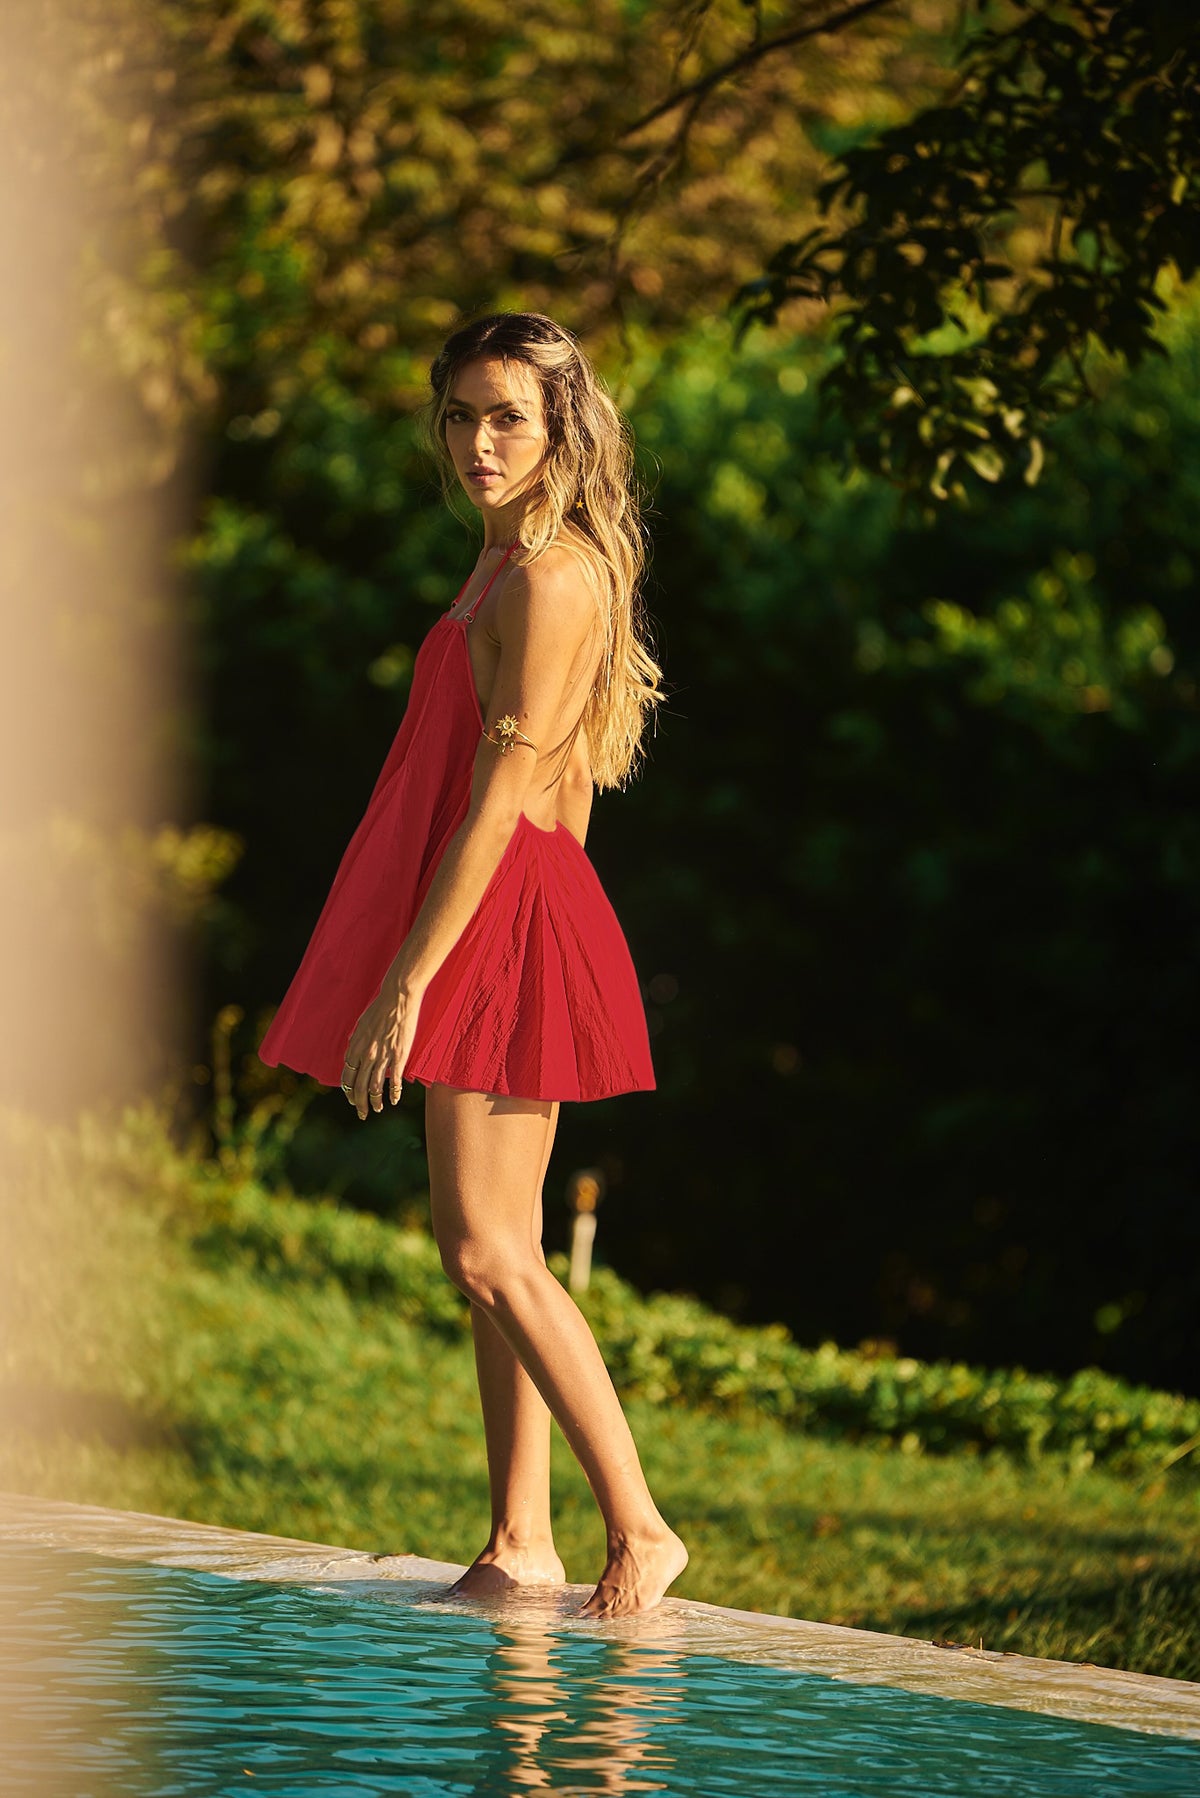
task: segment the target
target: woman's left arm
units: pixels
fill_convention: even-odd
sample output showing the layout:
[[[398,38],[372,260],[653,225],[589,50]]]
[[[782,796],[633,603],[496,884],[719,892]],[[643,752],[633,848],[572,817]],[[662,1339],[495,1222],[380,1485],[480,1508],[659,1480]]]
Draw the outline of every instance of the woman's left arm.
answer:
[[[468,812],[447,846],[419,912],[372,1003],[362,1015],[347,1048],[347,1070],[357,1061],[351,1101],[363,1119],[373,1091],[382,1110],[382,1085],[390,1078],[393,1104],[398,1100],[403,1070],[414,1040],[421,999],[429,983],[473,916],[518,824],[539,760],[539,747],[547,746],[581,650],[595,621],[595,607],[575,556],[555,548],[528,567],[515,566],[498,592],[493,621],[500,652],[483,732],[476,752]]]

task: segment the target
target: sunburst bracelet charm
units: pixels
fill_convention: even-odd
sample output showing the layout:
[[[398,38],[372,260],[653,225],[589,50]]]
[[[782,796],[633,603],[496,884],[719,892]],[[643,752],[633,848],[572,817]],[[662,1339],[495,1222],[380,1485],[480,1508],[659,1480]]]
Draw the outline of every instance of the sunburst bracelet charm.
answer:
[[[538,746],[519,730],[516,718],[510,714],[497,719],[494,728],[498,735],[492,735],[485,727],[482,733],[487,741],[500,749],[501,754],[509,754],[516,746],[527,746],[537,751]]]

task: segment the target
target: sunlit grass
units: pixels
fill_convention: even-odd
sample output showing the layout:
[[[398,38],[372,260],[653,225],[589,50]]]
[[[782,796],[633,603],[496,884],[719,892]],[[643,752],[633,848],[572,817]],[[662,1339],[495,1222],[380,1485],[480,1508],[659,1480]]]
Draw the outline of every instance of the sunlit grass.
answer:
[[[188,1168],[148,1134],[78,1157],[65,1137],[29,1131],[14,1306],[32,1328],[8,1352],[5,1379],[12,1424],[0,1449],[0,1483],[4,1488],[371,1549],[465,1562],[482,1546],[488,1517],[486,1470],[469,1338],[444,1326],[428,1328],[389,1299],[352,1297],[338,1280],[269,1275],[252,1263],[220,1266],[198,1256],[186,1230]],[[771,1418],[729,1419],[695,1407],[631,1399],[629,1413],[656,1499],[692,1551],[678,1594],[733,1606],[1195,1678],[1200,1672],[1200,1490],[1186,1470],[1122,1479],[1100,1468],[1070,1472],[1060,1462],[1024,1466],[997,1454],[905,1454],[894,1448],[811,1440]],[[554,1524],[569,1578],[587,1582],[600,1572],[602,1524],[580,1470],[557,1432],[554,1445]],[[60,1251],[32,1277],[37,1250],[54,1240]],[[57,1232],[69,1212],[77,1220],[67,1248]]]

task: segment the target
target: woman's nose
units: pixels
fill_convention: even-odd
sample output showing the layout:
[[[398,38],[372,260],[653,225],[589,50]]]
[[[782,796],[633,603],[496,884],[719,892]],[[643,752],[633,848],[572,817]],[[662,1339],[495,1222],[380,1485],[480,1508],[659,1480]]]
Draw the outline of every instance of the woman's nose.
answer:
[[[480,453],[486,449],[490,449],[492,445],[492,439],[489,425],[486,420],[480,420],[472,439],[472,448],[476,453]]]

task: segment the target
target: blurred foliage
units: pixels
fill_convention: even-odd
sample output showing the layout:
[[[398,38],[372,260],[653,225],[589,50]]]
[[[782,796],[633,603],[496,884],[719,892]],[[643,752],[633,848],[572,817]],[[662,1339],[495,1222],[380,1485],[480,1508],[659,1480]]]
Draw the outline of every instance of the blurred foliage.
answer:
[[[1089,1368],[1064,1381],[1014,1370],[999,1371],[843,1350],[828,1342],[813,1350],[800,1349],[782,1326],[741,1327],[688,1297],[660,1294],[643,1297],[608,1268],[596,1268],[581,1302],[620,1392],[658,1402],[682,1402],[735,1415],[769,1414],[811,1434],[891,1442],[911,1451],[993,1446],[1019,1456],[1062,1456],[1076,1469],[1101,1461],[1127,1473],[1189,1468],[1200,1440],[1200,1403],[1123,1383]],[[276,1280],[338,1284],[354,1297],[386,1301],[396,1314],[441,1334],[468,1331],[468,1305],[444,1277],[436,1244],[425,1229],[394,1229],[369,1216],[322,1202],[300,1203],[245,1180],[239,1184],[196,1177],[196,1202],[179,1217],[198,1253],[218,1268],[241,1266]],[[566,1283],[567,1256],[551,1255],[551,1270]]]
[[[1128,1473],[1191,1467],[1200,1439],[1200,1402],[1126,1385],[1091,1368],[1062,1381],[1014,1369],[999,1371],[838,1349],[832,1342],[802,1350],[782,1326],[743,1327],[683,1295],[642,1296],[608,1268],[596,1269],[581,1302],[620,1392],[662,1404],[680,1402],[736,1415],[769,1414],[811,1434],[891,1442],[908,1451],[994,1446],[1021,1457],[1060,1456],[1077,1469],[1102,1461]],[[196,1250],[216,1267],[242,1266],[275,1279],[337,1283],[354,1296],[387,1301],[397,1314],[440,1333],[467,1331],[468,1305],[445,1279],[435,1243],[426,1230],[400,1230],[324,1202],[300,1204],[253,1184],[197,1181],[198,1205],[182,1219]],[[549,1265],[565,1284],[568,1257],[554,1253]]]
[[[819,211],[861,205],[861,217],[837,231],[818,224],[774,253],[765,275],[742,288],[743,323],[775,319],[786,300],[846,298],[835,330],[840,357],[823,379],[822,395],[847,422],[843,467],[864,466],[923,496],[967,498],[967,483],[996,481],[1012,466],[1034,483],[1042,465],[1044,427],[1060,413],[1093,397],[1084,362],[1093,341],[1135,367],[1148,353],[1166,354],[1154,331],[1167,305],[1160,280],[1189,282],[1200,265],[1200,143],[1195,126],[1200,87],[1200,14],[1180,0],[1145,0],[1135,8],[1100,0],[1015,0],[1016,21],[970,34],[959,53],[960,83],[948,97],[840,154],[841,169],[818,187]],[[977,0],[981,15],[998,10]]]
[[[1059,423],[1054,464],[1036,489],[1006,475],[991,509],[901,525],[895,495],[863,473],[838,480],[814,394],[826,351],[801,368],[777,351],[730,366],[714,341],[678,345],[651,370],[634,409],[639,438],[660,466],[655,527],[662,645],[676,692],[645,777],[619,807],[598,807],[591,851],[613,882],[648,989],[660,1093],[630,1102],[625,1125],[563,1117],[563,1154],[594,1163],[609,1131],[625,1177],[602,1224],[613,1261],[645,1284],[694,1287],[727,1308],[785,1320],[806,1341],[894,1335],[911,1352],[1073,1367],[1084,1361],[1194,1389],[1198,1354],[1195,1047],[1200,836],[1197,819],[1200,514],[1200,340],[1195,309],[1178,314],[1176,355],[1115,386],[1091,416]]]
[[[760,31],[790,14],[781,2],[747,9],[741,0],[541,0],[514,10],[486,0],[443,0],[433,13],[409,0],[198,0],[145,7],[134,0],[57,0],[30,29],[74,28],[80,48],[74,155],[97,190],[109,191],[114,133],[127,133],[141,161],[138,180],[121,185],[115,240],[137,251],[123,270],[99,257],[92,273],[98,339],[107,338],[165,444],[194,413],[251,436],[299,435],[312,392],[343,385],[373,409],[408,405],[422,390],[425,365],[460,312],[498,304],[553,311],[606,356],[628,322],[661,331],[720,307],[776,246],[779,214],[816,183],[829,148],[900,117],[945,84],[946,38],[957,0],[920,0],[868,9],[853,31],[826,34],[794,54],[760,60],[689,107],[684,137],[674,114],[653,115],[677,78],[724,66]]]
[[[742,1416],[777,1418],[811,1435],[896,1444],[906,1452],[996,1448],[1021,1459],[1055,1458],[1075,1472],[1101,1462],[1124,1474],[1194,1473],[1200,1464],[1200,1402],[1130,1386],[1089,1368],[1066,1380],[950,1364],[928,1364],[867,1346],[852,1353],[827,1342],[805,1351],[782,1326],[742,1327],[684,1295],[643,1295],[602,1265],[579,1298],[621,1394]],[[392,1316],[445,1339],[469,1335],[469,1305],[445,1277],[436,1244],[427,1228],[396,1225],[321,1198],[305,1200],[265,1182],[254,1158],[206,1158],[173,1143],[165,1110],[147,1102],[114,1115],[88,1114],[54,1149],[59,1178],[79,1186],[81,1169],[103,1193],[103,1228],[119,1229],[121,1207],[129,1202],[202,1263],[224,1274],[239,1270],[285,1289],[303,1283],[336,1289],[352,1301],[385,1304]],[[7,1311],[34,1338],[47,1334],[36,1259],[24,1256]],[[16,1110],[0,1118],[5,1143],[21,1142],[24,1120]],[[568,1257],[554,1253],[550,1268],[565,1284]],[[45,1267],[39,1277],[58,1281],[61,1271]]]
[[[1200,171],[1192,122],[1200,79],[1200,22],[1180,0],[1119,7],[1093,0],[871,0],[844,13],[724,0],[541,4],[505,13],[486,0],[447,0],[434,18],[404,0],[268,0],[249,8],[218,0],[145,8],[127,0],[57,0],[40,28],[75,24],[80,50],[77,153],[100,189],[122,132],[140,159],[117,216],[124,265],[98,260],[91,273],[97,329],[161,430],[157,467],[183,420],[197,410],[267,437],[281,430],[313,384],[334,379],[375,404],[405,406],[420,393],[422,364],[460,313],[498,304],[554,310],[609,361],[632,327],[667,332],[740,298],[743,316],[810,330],[833,299],[839,355],[822,386],[844,424],[843,463],[882,472],[926,507],[1016,467],[1036,481],[1048,422],[1092,392],[1084,364],[1093,344],[1133,364],[1156,349],[1164,286],[1195,273]],[[780,245],[780,223],[835,214]]]

